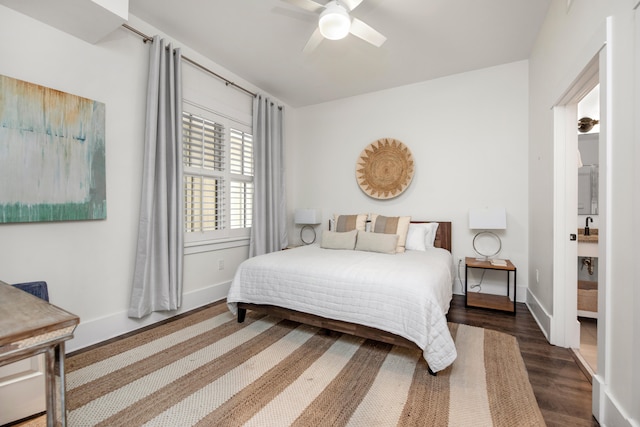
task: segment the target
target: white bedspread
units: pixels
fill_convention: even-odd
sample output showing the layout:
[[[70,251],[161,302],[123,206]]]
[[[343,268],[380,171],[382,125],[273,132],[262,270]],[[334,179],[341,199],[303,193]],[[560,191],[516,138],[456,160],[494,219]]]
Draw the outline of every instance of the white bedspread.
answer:
[[[324,317],[374,327],[403,337],[417,344],[432,371],[437,372],[449,366],[456,359],[456,350],[447,325],[446,316],[452,296],[453,266],[451,253],[443,249],[432,248],[427,251],[409,251],[392,255],[361,251],[322,249],[318,244],[277,252],[248,259],[239,266],[228,294],[227,303],[232,313],[237,314],[237,302],[274,305]]]

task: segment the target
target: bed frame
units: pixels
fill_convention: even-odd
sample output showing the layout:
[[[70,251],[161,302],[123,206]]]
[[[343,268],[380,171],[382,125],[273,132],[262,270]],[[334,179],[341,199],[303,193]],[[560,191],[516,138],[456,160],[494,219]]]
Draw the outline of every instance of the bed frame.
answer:
[[[405,338],[379,329],[353,323],[330,319],[306,313],[271,305],[264,305],[239,302],[237,304],[238,311],[237,316],[238,323],[243,323],[245,319],[247,309],[284,319],[293,321],[333,331],[354,335],[363,338],[414,349],[418,348],[415,343]],[[436,234],[434,246],[445,249],[451,252],[451,222],[439,222],[439,224]],[[431,221],[412,221],[412,223],[425,223]],[[433,375],[436,374],[429,368],[429,372]]]

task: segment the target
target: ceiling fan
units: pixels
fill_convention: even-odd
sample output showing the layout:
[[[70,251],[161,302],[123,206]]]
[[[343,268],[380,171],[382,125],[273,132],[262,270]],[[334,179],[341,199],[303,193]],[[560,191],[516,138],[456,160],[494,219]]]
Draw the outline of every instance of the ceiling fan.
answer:
[[[334,0],[330,1],[325,5],[320,4],[312,0],[282,0],[307,11],[319,14],[318,26],[313,33],[304,47],[303,52],[309,52],[315,49],[324,38],[332,40],[338,40],[344,38],[350,33],[379,48],[386,41],[386,37],[359,19],[351,17],[349,13],[355,9],[364,0]]]

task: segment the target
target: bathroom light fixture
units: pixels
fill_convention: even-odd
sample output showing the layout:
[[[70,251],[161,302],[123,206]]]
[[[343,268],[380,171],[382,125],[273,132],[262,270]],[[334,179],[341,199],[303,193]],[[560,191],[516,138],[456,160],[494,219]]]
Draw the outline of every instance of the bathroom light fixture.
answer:
[[[303,225],[300,232],[300,238],[302,242],[306,245],[314,243],[316,239],[316,235],[315,228],[311,226],[321,224],[321,209],[296,209],[294,216],[294,222],[299,225]],[[310,241],[305,241],[303,237],[303,231],[308,228],[312,230],[313,235],[313,239]]]
[[[336,1],[333,1],[327,4],[325,9],[321,14],[319,20],[319,28],[321,35],[330,40],[339,40],[347,36],[349,33],[351,25],[351,19],[346,9]]]
[[[477,209],[471,209],[469,213],[469,229],[482,230],[474,235],[473,244],[474,251],[480,256],[479,260],[485,260],[498,254],[501,249],[501,240],[498,235],[493,232],[486,230],[493,230],[506,229],[506,212],[505,208],[481,208]]]
[[[588,132],[593,129],[595,125],[599,124],[599,120],[590,118],[588,117],[584,117],[578,120],[578,130],[580,133],[584,133]]]

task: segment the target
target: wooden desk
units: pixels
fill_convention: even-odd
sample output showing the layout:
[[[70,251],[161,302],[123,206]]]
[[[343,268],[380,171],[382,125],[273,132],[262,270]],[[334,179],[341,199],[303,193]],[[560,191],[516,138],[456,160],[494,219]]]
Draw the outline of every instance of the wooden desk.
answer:
[[[79,322],[78,316],[74,315],[28,293],[0,281],[0,366],[8,364],[43,353],[45,354],[45,382],[46,392],[47,426],[54,427],[59,417],[61,427],[66,425],[65,383],[64,364],[64,341],[71,339],[74,331]],[[55,363],[57,359],[59,363],[60,387],[60,416],[56,417],[57,407],[56,403],[55,374]]]

